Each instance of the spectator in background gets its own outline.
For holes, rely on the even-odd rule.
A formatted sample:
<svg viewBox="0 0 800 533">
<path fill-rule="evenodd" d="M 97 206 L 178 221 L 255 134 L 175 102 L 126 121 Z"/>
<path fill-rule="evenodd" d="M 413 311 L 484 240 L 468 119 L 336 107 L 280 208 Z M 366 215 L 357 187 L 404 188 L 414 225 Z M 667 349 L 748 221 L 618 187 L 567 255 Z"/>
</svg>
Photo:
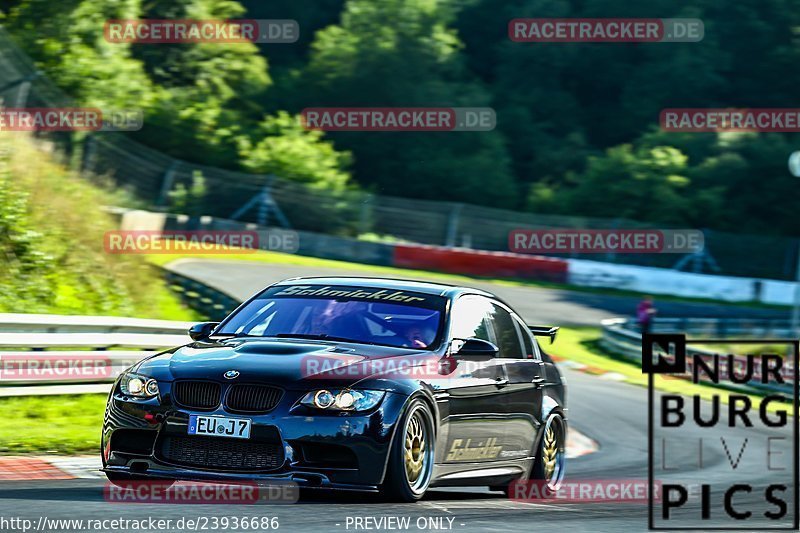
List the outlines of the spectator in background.
<svg viewBox="0 0 800 533">
<path fill-rule="evenodd" d="M 638 324 L 639 324 L 642 334 L 649 333 L 653 317 L 657 311 L 653 305 L 652 297 L 646 296 L 638 305 L 636 315 Z"/>
</svg>

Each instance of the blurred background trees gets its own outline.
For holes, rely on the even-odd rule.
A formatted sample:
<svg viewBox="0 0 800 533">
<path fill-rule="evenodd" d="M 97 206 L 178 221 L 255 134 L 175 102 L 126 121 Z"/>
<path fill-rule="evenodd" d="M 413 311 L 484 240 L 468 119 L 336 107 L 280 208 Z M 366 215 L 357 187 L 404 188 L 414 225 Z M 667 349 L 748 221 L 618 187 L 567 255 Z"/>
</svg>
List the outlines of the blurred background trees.
<svg viewBox="0 0 800 533">
<path fill-rule="evenodd" d="M 734 4 L 697 0 L 687 3 L 658 0 L 636 4 L 621 0 L 284 0 L 61 0 L 6 0 L 0 3 L 8 29 L 48 76 L 84 104 L 110 108 L 143 108 L 146 127 L 131 135 L 139 141 L 190 162 L 248 172 L 269 173 L 331 191 L 358 189 L 381 194 L 453 201 L 547 213 L 630 218 L 648 222 L 731 231 L 800 235 L 791 200 L 800 185 L 786 170 L 786 157 L 800 147 L 791 134 L 680 134 L 659 132 L 658 115 L 664 107 L 798 107 L 796 95 L 800 82 L 800 2 L 796 0 L 740 0 Z M 700 17 L 706 26 L 702 43 L 604 44 L 538 44 L 509 42 L 507 21 L 519 17 Z M 402 106 L 494 107 L 498 124 L 493 132 L 420 133 L 314 132 L 304 130 L 296 118 L 305 107 Z M 115 18 L 215 18 L 296 19 L 302 35 L 296 44 L 211 44 L 139 45 L 107 43 L 103 37 L 103 22 Z"/>
</svg>

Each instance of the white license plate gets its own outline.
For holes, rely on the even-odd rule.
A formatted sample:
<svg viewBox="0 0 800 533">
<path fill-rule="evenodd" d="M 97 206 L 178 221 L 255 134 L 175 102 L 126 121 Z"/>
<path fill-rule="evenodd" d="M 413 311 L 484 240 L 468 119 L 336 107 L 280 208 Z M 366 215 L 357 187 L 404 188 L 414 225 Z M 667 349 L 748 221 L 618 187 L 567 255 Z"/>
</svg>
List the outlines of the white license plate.
<svg viewBox="0 0 800 533">
<path fill-rule="evenodd" d="M 214 416 L 190 415 L 188 431 L 188 435 L 201 435 L 247 439 L 250 437 L 251 425 L 251 419 L 233 418 Z"/>
</svg>

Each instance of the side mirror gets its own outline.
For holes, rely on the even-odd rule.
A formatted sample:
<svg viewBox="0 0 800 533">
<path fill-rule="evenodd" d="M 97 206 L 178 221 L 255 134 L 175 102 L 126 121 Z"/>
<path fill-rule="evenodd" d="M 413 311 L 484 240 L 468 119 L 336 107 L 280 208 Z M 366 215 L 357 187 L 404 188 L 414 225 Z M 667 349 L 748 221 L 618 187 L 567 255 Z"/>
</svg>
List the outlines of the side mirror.
<svg viewBox="0 0 800 533">
<path fill-rule="evenodd" d="M 199 323 L 192 326 L 188 331 L 190 338 L 194 341 L 198 341 L 206 339 L 209 337 L 214 328 L 215 328 L 220 324 L 217 322 L 207 322 L 205 323 Z"/>
<path fill-rule="evenodd" d="M 491 342 L 485 340 L 474 338 L 464 339 L 461 347 L 454 355 L 457 357 L 468 357 L 474 359 L 486 359 L 486 360 L 497 357 L 499 353 L 499 348 Z"/>
</svg>

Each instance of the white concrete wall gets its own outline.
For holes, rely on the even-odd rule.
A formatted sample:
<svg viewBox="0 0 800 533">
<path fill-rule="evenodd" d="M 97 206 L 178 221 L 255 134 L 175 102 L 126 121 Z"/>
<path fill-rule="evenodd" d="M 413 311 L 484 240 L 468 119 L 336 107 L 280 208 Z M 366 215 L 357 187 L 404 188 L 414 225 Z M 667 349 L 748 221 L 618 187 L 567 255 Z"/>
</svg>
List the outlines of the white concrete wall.
<svg viewBox="0 0 800 533">
<path fill-rule="evenodd" d="M 120 229 L 124 231 L 163 231 L 166 222 L 167 215 L 163 213 L 158 213 L 139 210 L 130 210 L 122 214 L 120 225 Z"/>
<path fill-rule="evenodd" d="M 569 259 L 569 283 L 577 285 L 614 288 L 654 294 L 666 294 L 678 296 L 715 299 L 729 301 L 751 301 L 755 299 L 758 282 L 761 282 L 760 301 L 764 303 L 789 305 L 793 303 L 795 283 L 783 281 L 682 272 L 669 269 L 608 263 L 577 259 Z"/>
<path fill-rule="evenodd" d="M 764 284 L 762 290 L 762 296 L 761 301 L 765 303 L 792 305 L 794 301 L 797 283 L 793 282 L 773 280 L 764 280 Z"/>
</svg>

